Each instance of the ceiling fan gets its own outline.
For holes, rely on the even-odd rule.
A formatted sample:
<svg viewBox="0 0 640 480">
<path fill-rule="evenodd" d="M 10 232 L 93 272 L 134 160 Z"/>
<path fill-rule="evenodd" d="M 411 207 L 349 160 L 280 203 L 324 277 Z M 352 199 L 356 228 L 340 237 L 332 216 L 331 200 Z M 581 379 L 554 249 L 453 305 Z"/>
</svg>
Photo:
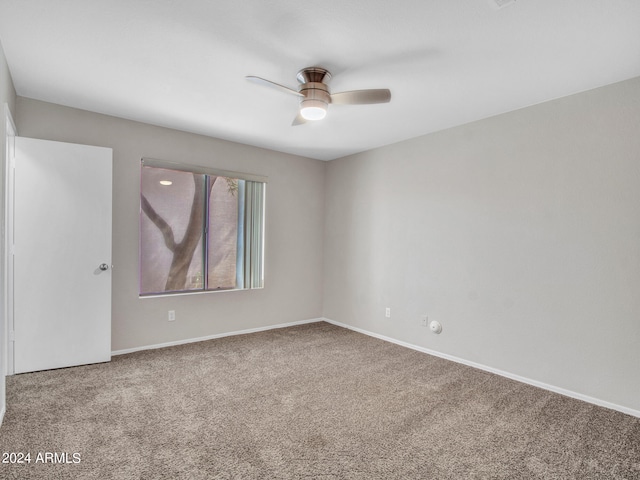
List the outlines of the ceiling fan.
<svg viewBox="0 0 640 480">
<path fill-rule="evenodd" d="M 255 76 L 246 76 L 246 79 L 255 83 L 277 89 L 300 97 L 300 111 L 291 125 L 299 125 L 311 121 L 321 120 L 326 116 L 328 104 L 345 105 L 388 103 L 392 97 L 389 89 L 375 89 L 359 90 L 331 93 L 327 84 L 331 77 L 330 71 L 320 67 L 309 67 L 301 70 L 297 74 L 297 79 L 299 83 L 298 90 Z"/>
</svg>

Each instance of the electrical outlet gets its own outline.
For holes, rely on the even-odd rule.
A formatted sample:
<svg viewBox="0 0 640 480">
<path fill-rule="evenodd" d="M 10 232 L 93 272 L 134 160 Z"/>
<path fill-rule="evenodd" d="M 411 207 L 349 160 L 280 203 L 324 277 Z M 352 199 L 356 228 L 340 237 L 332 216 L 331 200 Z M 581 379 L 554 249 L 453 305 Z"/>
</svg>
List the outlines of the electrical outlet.
<svg viewBox="0 0 640 480">
<path fill-rule="evenodd" d="M 428 325 L 428 316 L 426 315 L 422 315 L 421 318 L 423 327 L 427 327 Z"/>
<path fill-rule="evenodd" d="M 391 318 L 391 310 L 388 306 L 385 310 L 385 317 L 387 318 Z"/>
<path fill-rule="evenodd" d="M 175 310 L 169 310 L 168 313 L 168 321 L 173 322 L 171 321 L 175 321 L 176 317 L 175 314 Z"/>
</svg>

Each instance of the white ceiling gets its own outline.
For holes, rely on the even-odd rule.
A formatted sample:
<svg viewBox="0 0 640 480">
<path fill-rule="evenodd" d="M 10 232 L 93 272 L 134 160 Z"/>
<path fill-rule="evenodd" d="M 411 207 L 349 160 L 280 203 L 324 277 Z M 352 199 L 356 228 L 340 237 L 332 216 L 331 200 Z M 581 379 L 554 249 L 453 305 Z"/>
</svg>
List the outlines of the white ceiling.
<svg viewBox="0 0 640 480">
<path fill-rule="evenodd" d="M 318 2 L 295 0 L 0 0 L 0 36 L 18 95 L 290 153 L 327 160 L 425 134 L 640 75 L 640 0 L 518 0 L 499 10 L 492 0 L 326 0 Z M 389 87 L 393 95 L 390 104 L 355 106 L 330 106 L 326 120 L 294 127 L 290 126 L 299 106 L 297 97 L 250 83 L 243 77 L 254 74 L 296 88 L 296 72 L 307 66 L 323 66 L 332 72 L 331 91 Z"/>
</svg>

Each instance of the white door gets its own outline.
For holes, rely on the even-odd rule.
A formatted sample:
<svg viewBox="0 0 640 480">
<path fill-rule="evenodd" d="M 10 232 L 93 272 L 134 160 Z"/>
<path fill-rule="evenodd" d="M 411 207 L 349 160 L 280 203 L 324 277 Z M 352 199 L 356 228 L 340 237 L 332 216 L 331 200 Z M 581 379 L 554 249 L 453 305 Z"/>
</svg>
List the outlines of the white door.
<svg viewBox="0 0 640 480">
<path fill-rule="evenodd" d="M 111 236 L 112 204 L 112 149 L 16 137 L 15 142 L 14 239 L 14 359 L 15 373 L 19 373 L 108 361 L 111 357 Z"/>
</svg>

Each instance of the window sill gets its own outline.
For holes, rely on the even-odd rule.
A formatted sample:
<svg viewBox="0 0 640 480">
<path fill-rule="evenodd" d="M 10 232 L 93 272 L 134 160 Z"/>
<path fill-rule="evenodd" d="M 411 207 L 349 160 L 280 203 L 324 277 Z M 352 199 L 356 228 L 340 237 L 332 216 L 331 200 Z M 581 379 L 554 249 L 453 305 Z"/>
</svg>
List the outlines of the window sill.
<svg viewBox="0 0 640 480">
<path fill-rule="evenodd" d="M 265 287 L 256 287 L 249 289 L 250 288 L 242 289 L 222 289 L 202 291 L 196 291 L 174 292 L 168 292 L 153 294 L 146 294 L 137 296 L 139 299 L 160 298 L 166 297 L 185 296 L 196 295 L 211 294 L 227 292 L 238 292 L 254 290 L 261 290 Z"/>
</svg>

